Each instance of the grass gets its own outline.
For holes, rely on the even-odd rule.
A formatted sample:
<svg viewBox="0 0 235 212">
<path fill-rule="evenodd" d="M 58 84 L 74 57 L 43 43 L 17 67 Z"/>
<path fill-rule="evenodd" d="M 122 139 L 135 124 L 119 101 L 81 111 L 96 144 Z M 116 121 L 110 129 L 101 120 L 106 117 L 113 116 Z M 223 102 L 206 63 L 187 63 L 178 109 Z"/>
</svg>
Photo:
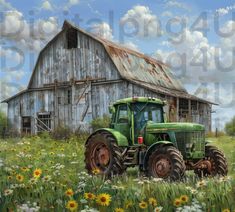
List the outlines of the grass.
<svg viewBox="0 0 235 212">
<path fill-rule="evenodd" d="M 31 208 L 35 211 L 64 211 L 68 210 L 75 211 L 123 211 L 155 211 L 153 209 L 165 211 L 181 211 L 188 208 L 189 209 L 184 211 L 221 211 L 228 209 L 233 212 L 235 209 L 235 139 L 228 137 L 212 138 L 213 144 L 217 146 L 224 151 L 229 163 L 229 177 L 198 180 L 192 173 L 188 173 L 185 181 L 173 183 L 165 182 L 159 179 L 148 179 L 140 175 L 137 169 L 129 169 L 127 173 L 120 177 L 116 177 L 111 180 L 106 180 L 99 176 L 91 176 L 87 175 L 84 169 L 84 139 L 72 138 L 66 141 L 54 141 L 49 136 L 45 135 L 41 137 L 34 137 L 18 139 L 0 140 L 0 211 L 26 211 Z M 98 200 L 103 197 L 104 205 Z"/>
</svg>

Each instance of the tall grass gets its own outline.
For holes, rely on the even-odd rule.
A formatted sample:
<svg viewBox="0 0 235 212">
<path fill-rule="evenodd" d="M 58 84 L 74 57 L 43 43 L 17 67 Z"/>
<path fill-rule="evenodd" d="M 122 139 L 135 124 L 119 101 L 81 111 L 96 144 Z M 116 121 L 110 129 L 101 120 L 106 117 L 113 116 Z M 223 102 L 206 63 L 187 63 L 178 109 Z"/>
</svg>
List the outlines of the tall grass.
<svg viewBox="0 0 235 212">
<path fill-rule="evenodd" d="M 69 201 L 74 200 L 76 211 L 123 211 L 151 211 L 155 210 L 170 211 L 181 211 L 186 208 L 190 211 L 222 211 L 225 209 L 235 210 L 235 139 L 228 137 L 212 138 L 213 143 L 220 148 L 224 150 L 229 163 L 229 177 L 223 178 L 206 179 L 200 180 L 195 177 L 193 173 L 189 173 L 184 181 L 172 183 L 163 181 L 159 179 L 152 179 L 146 178 L 135 168 L 129 169 L 123 176 L 115 177 L 110 180 L 104 179 L 98 175 L 92 176 L 87 175 L 84 168 L 84 139 L 80 139 L 73 137 L 65 141 L 56 141 L 46 134 L 41 137 L 37 136 L 19 139 L 0 140 L 0 211 L 8 211 L 25 210 L 30 208 L 36 211 L 60 211 L 71 210 L 68 205 Z M 101 194 L 107 199 L 111 198 L 111 201 L 104 206 L 100 203 L 99 198 Z M 35 170 L 41 170 L 39 176 L 35 175 Z M 94 197 L 89 199 L 86 193 L 91 193 Z M 72 192 L 66 192 L 70 188 Z M 180 200 L 178 206 L 176 200 Z"/>
</svg>

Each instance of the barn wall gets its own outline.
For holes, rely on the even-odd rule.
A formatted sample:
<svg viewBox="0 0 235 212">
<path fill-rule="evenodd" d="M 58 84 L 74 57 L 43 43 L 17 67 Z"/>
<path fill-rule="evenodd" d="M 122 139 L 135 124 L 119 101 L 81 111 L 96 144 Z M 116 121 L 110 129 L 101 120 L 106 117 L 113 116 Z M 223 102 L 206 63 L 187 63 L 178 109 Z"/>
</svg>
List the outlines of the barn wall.
<svg viewBox="0 0 235 212">
<path fill-rule="evenodd" d="M 31 131 L 32 133 L 36 133 L 36 129 L 35 124 L 36 123 L 35 118 L 37 117 L 37 113 L 50 112 L 52 112 L 51 113 L 53 117 L 54 111 L 54 92 L 52 91 L 34 91 L 36 92 L 31 92 L 23 94 L 12 100 L 8 103 L 8 118 L 10 126 L 11 127 L 15 129 L 19 132 L 21 132 L 22 126 L 22 117 L 26 117 L 30 116 L 31 118 Z M 53 126 L 53 121 L 52 123 L 52 128 Z"/>
</svg>

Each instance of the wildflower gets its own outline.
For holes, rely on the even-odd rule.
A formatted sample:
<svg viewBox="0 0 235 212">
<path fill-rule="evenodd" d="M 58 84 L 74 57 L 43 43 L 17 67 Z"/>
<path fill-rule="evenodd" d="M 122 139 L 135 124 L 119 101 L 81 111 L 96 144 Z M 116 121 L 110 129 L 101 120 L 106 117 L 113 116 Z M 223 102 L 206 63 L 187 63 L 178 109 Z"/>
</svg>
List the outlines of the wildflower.
<svg viewBox="0 0 235 212">
<path fill-rule="evenodd" d="M 181 203 L 181 199 L 178 199 L 178 198 L 174 200 L 174 206 L 179 207 L 180 206 L 182 202 Z"/>
<path fill-rule="evenodd" d="M 188 197 L 187 195 L 182 195 L 180 198 L 181 202 L 183 203 L 187 203 L 189 198 Z"/>
<path fill-rule="evenodd" d="M 117 208 L 116 207 L 115 212 L 124 212 L 124 209 L 122 208 Z"/>
<path fill-rule="evenodd" d="M 14 191 L 10 189 L 6 189 L 4 192 L 4 196 L 8 196 L 12 194 L 13 192 Z"/>
<path fill-rule="evenodd" d="M 222 212 L 230 212 L 230 209 L 223 209 Z"/>
<path fill-rule="evenodd" d="M 65 193 L 65 195 L 69 197 L 74 195 L 74 193 L 72 189 L 67 189 Z"/>
<path fill-rule="evenodd" d="M 78 207 L 78 203 L 74 200 L 71 200 L 67 202 L 66 208 L 70 210 L 71 211 L 75 211 Z"/>
<path fill-rule="evenodd" d="M 24 176 L 19 174 L 17 174 L 16 177 L 17 181 L 22 182 L 24 180 Z"/>
<path fill-rule="evenodd" d="M 85 199 L 94 200 L 96 197 L 94 194 L 89 192 L 90 193 L 85 193 L 84 195 Z"/>
<path fill-rule="evenodd" d="M 42 170 L 41 169 L 37 169 L 33 171 L 35 172 L 33 174 L 34 178 L 39 178 L 41 176 L 42 172 Z"/>
<path fill-rule="evenodd" d="M 157 200 L 154 198 L 149 198 L 148 202 L 149 202 L 150 205 L 155 206 L 157 205 Z"/>
<path fill-rule="evenodd" d="M 111 201 L 111 196 L 109 194 L 103 193 L 101 194 L 99 194 L 96 199 L 97 204 L 101 205 L 102 206 L 109 206 L 109 205 Z"/>
<path fill-rule="evenodd" d="M 206 186 L 206 182 L 204 180 L 200 180 L 202 181 L 197 182 L 196 186 L 200 188 Z"/>
<path fill-rule="evenodd" d="M 42 181 L 43 179 L 43 182 L 47 182 L 51 180 L 51 176 L 47 175 L 48 176 L 43 177 Z"/>
<path fill-rule="evenodd" d="M 125 205 L 126 210 L 127 209 L 133 206 L 133 202 L 131 201 L 127 201 Z"/>
<path fill-rule="evenodd" d="M 147 208 L 148 204 L 146 203 L 148 202 L 142 201 L 139 203 L 139 207 L 142 209 L 143 209 Z"/>
<path fill-rule="evenodd" d="M 95 175 L 100 174 L 100 170 L 99 169 L 95 169 L 91 171 L 93 172 L 92 173 Z"/>
<path fill-rule="evenodd" d="M 12 180 L 12 176 L 8 176 L 7 178 L 8 180 Z"/>
<path fill-rule="evenodd" d="M 162 207 L 156 207 L 154 210 L 154 212 L 161 212 L 162 211 Z"/>
<path fill-rule="evenodd" d="M 30 170 L 26 167 L 21 167 L 21 170 L 25 172 L 29 171 Z"/>
</svg>

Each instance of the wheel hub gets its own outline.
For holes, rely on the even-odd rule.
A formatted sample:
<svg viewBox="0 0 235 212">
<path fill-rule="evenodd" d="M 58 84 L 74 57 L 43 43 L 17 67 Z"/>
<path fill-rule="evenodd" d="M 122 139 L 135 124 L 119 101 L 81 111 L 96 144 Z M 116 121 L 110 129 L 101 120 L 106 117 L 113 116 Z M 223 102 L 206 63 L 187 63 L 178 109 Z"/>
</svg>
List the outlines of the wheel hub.
<svg viewBox="0 0 235 212">
<path fill-rule="evenodd" d="M 90 160 L 91 166 L 92 164 L 92 169 L 98 169 L 102 172 L 104 172 L 109 164 L 110 160 L 110 152 L 108 148 L 103 142 L 98 142 L 93 148 L 92 154 Z"/>
<path fill-rule="evenodd" d="M 167 158 L 163 158 L 159 160 L 155 163 L 155 170 L 158 176 L 163 177 L 167 176 L 171 169 L 171 165 L 169 160 Z"/>
</svg>

